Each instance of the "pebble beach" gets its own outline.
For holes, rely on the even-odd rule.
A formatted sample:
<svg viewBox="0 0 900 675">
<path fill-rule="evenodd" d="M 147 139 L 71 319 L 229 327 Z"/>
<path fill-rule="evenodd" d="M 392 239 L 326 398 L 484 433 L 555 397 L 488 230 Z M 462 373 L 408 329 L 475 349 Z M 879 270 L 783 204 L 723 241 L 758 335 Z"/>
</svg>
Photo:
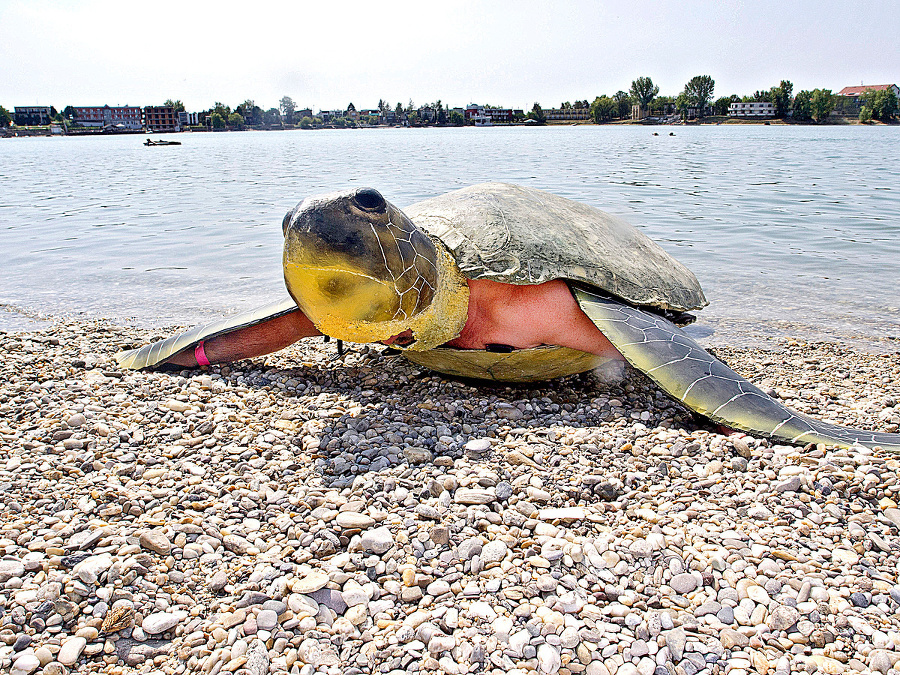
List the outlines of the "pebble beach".
<svg viewBox="0 0 900 675">
<path fill-rule="evenodd" d="M 51 328 L 0 334 L 0 672 L 18 675 L 80 673 L 274 674 L 477 673 L 621 675 L 717 675 L 900 672 L 900 489 L 897 457 L 874 448 L 793 447 L 747 436 L 724 435 L 666 397 L 639 373 L 628 370 L 620 381 L 592 373 L 534 385 L 491 385 L 440 378 L 378 347 L 356 347 L 340 358 L 333 343 L 311 340 L 268 357 L 204 369 L 158 372 L 120 372 L 112 355 L 168 333 L 87 320 L 59 322 Z M 880 354 L 838 344 L 784 341 L 772 349 L 716 348 L 718 357 L 793 408 L 835 423 L 895 432 L 900 422 L 900 364 L 895 343 L 885 342 Z"/>
</svg>

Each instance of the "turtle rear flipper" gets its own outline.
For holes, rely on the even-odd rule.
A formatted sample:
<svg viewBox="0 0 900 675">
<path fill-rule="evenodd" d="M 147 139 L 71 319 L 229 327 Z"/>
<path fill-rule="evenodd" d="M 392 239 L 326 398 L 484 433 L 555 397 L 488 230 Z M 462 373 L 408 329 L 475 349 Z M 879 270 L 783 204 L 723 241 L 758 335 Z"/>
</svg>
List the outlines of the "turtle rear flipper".
<svg viewBox="0 0 900 675">
<path fill-rule="evenodd" d="M 722 363 L 667 319 L 580 287 L 573 287 L 574 294 L 581 308 L 631 365 L 642 371 L 671 396 L 698 414 L 729 428 L 797 444 L 816 443 L 846 447 L 854 445 L 879 446 L 886 450 L 900 451 L 900 434 L 865 431 L 826 423 L 789 409 Z"/>
<path fill-rule="evenodd" d="M 272 320 L 299 310 L 294 300 L 289 298 L 275 302 L 216 321 L 198 326 L 172 336 L 135 349 L 119 352 L 115 356 L 119 366 L 124 369 L 138 369 L 158 366 L 176 354 L 194 347 L 202 340 L 209 340 L 222 335 Z"/>
</svg>

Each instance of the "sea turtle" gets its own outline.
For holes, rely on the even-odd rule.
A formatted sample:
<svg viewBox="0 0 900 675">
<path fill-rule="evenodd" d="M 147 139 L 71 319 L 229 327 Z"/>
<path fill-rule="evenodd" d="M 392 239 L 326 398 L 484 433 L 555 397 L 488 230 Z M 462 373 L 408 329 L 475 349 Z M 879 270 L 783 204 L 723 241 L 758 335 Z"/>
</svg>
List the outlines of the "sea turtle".
<svg viewBox="0 0 900 675">
<path fill-rule="evenodd" d="M 116 355 L 122 368 L 144 368 L 168 362 L 185 365 L 208 362 L 204 345 L 215 344 L 214 361 L 233 360 L 275 351 L 302 337 L 324 335 L 355 342 L 380 342 L 401 348 L 411 361 L 450 375 L 513 381 L 531 381 L 580 372 L 624 358 L 688 408 L 725 427 L 794 443 L 859 444 L 900 451 L 900 435 L 857 430 L 822 422 L 790 410 L 713 357 L 678 327 L 688 312 L 708 304 L 695 276 L 632 225 L 595 208 L 535 189 L 502 183 L 483 183 L 425 200 L 401 211 L 374 189 L 364 188 L 305 199 L 284 217 L 284 277 L 291 298 Z"/>
</svg>

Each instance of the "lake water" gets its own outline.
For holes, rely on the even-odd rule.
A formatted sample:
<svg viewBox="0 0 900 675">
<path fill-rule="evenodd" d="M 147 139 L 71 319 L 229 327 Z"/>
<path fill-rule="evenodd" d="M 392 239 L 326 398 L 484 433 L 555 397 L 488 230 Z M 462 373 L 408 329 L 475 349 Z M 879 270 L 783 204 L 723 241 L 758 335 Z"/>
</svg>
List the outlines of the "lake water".
<svg viewBox="0 0 900 675">
<path fill-rule="evenodd" d="M 0 139 L 0 328 L 10 330 L 31 327 L 34 315 L 102 317 L 145 325 L 185 324 L 203 321 L 284 296 L 280 265 L 281 221 L 284 213 L 307 195 L 354 186 L 373 186 L 398 206 L 481 181 L 502 180 L 544 189 L 626 217 L 696 273 L 711 302 L 690 332 L 707 343 L 755 344 L 794 335 L 806 339 L 840 339 L 893 350 L 900 335 L 900 127 L 782 127 L 776 126 L 627 127 L 393 129 L 187 134 L 165 137 L 183 142 L 177 147 L 145 147 L 141 136 Z"/>
</svg>

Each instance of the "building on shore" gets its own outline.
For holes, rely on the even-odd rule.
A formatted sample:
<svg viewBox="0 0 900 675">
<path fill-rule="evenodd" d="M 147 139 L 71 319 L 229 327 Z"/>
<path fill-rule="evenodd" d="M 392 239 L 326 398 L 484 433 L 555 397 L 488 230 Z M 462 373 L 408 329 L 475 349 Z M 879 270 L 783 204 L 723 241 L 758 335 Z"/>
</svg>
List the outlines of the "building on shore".
<svg viewBox="0 0 900 675">
<path fill-rule="evenodd" d="M 180 128 L 184 129 L 191 126 L 197 126 L 200 124 L 199 113 L 192 112 L 181 111 L 177 113 L 178 121 Z"/>
<path fill-rule="evenodd" d="M 862 85 L 845 87 L 836 94 L 836 101 L 835 108 L 831 114 L 836 116 L 847 117 L 857 117 L 860 112 L 862 96 L 869 91 L 877 92 L 880 91 L 891 90 L 896 97 L 900 98 L 900 88 L 895 84 L 883 84 L 879 85 Z"/>
<path fill-rule="evenodd" d="M 768 101 L 753 101 L 749 102 L 732 102 L 729 106 L 728 117 L 753 118 L 773 118 L 775 115 L 775 107 L 773 103 Z"/>
<path fill-rule="evenodd" d="M 172 106 L 144 106 L 144 128 L 149 132 L 176 132 L 181 130 L 179 122 L 178 115 Z"/>
<path fill-rule="evenodd" d="M 51 120 L 51 106 L 14 106 L 14 121 L 17 126 L 41 126 L 48 125 Z"/>
<path fill-rule="evenodd" d="M 471 123 L 477 126 L 490 126 L 497 123 L 510 123 L 514 121 L 518 115 L 524 116 L 523 111 L 496 107 L 484 106 L 472 103 L 466 106 L 464 113 L 466 123 Z"/>
<path fill-rule="evenodd" d="M 587 121 L 591 119 L 590 108 L 572 108 L 558 109 L 555 108 L 543 110 L 546 121 Z"/>
<path fill-rule="evenodd" d="M 131 130 L 141 130 L 143 126 L 141 107 L 137 106 L 105 106 L 88 106 L 74 107 L 73 121 L 81 126 L 91 128 L 115 128 Z"/>
</svg>

